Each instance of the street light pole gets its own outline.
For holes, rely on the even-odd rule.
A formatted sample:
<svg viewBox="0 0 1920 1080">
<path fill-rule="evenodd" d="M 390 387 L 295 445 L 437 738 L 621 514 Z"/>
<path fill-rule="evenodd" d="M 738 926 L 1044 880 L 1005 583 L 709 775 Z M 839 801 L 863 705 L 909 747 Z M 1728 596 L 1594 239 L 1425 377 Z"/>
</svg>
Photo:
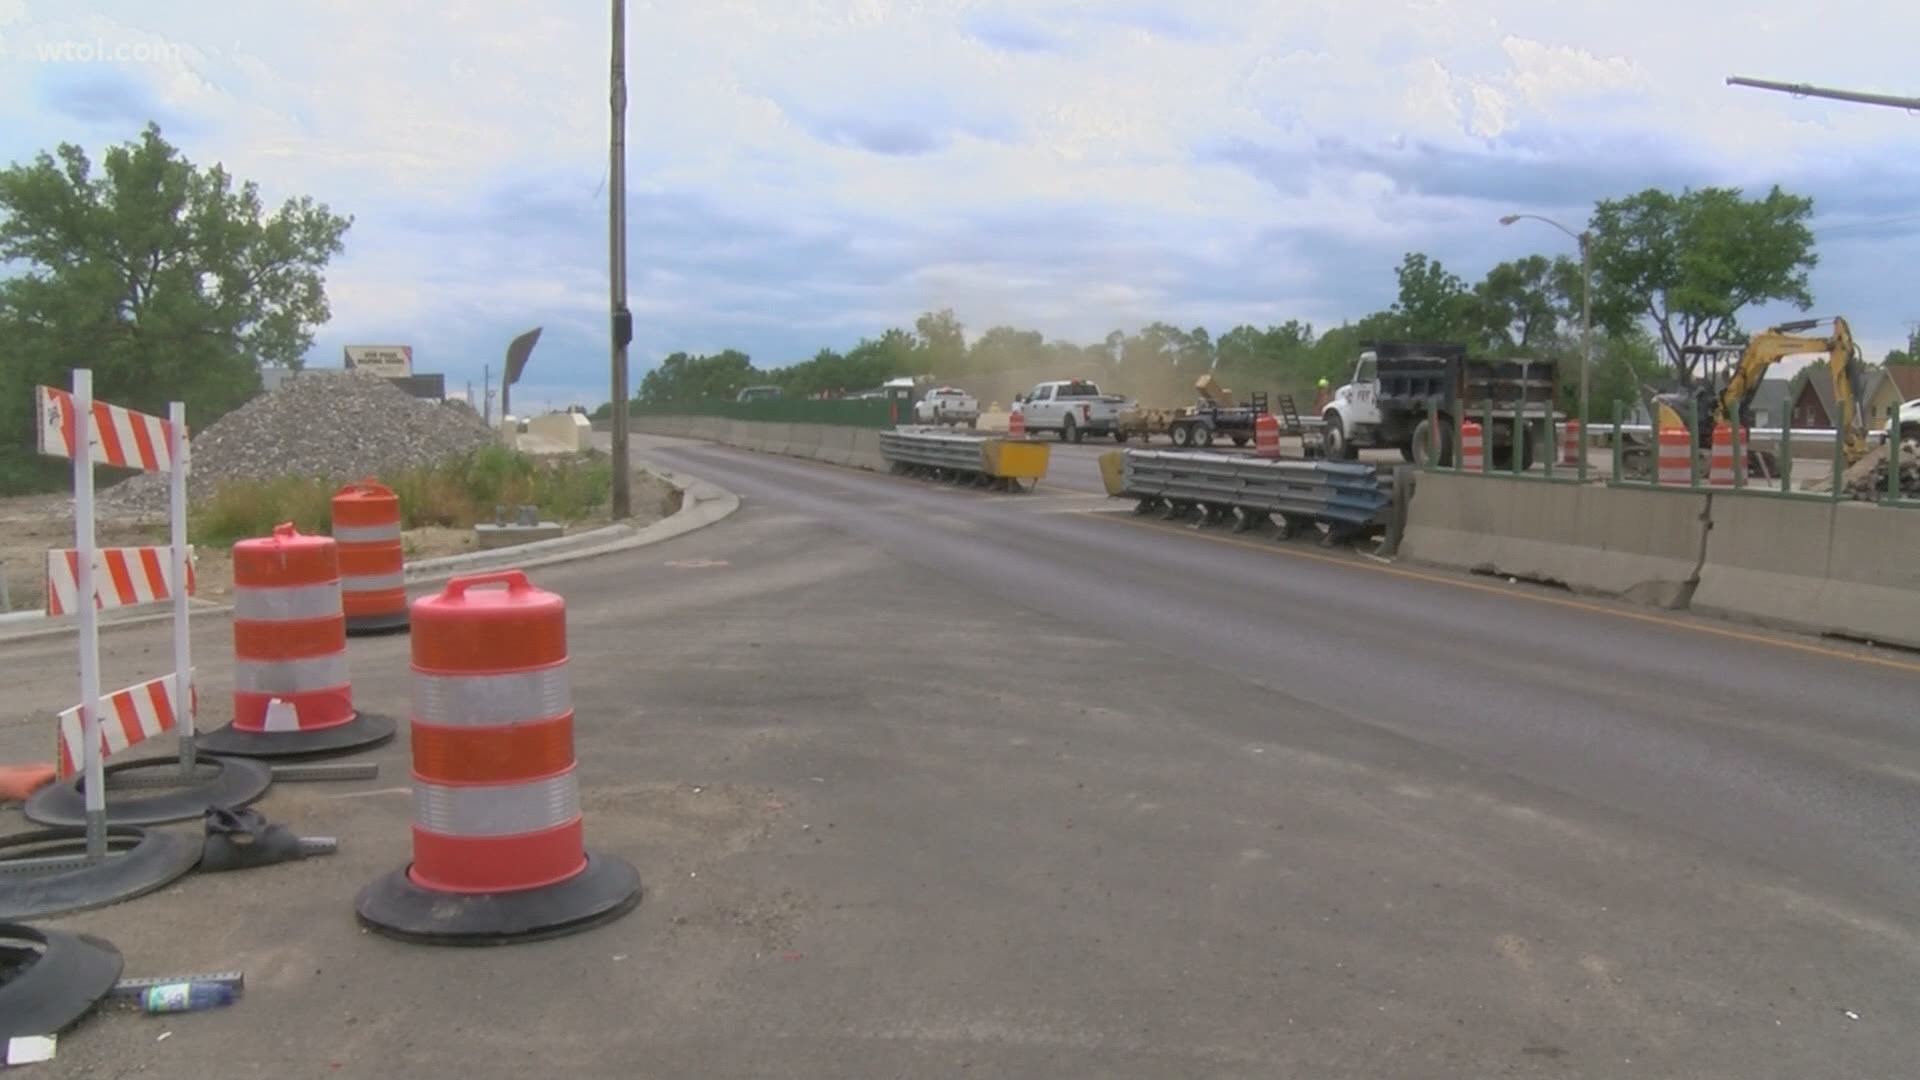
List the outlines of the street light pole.
<svg viewBox="0 0 1920 1080">
<path fill-rule="evenodd" d="M 1576 241 L 1581 255 L 1582 289 L 1582 347 L 1579 400 L 1577 406 L 1581 443 L 1576 465 L 1578 482 L 1586 483 L 1588 467 L 1586 447 L 1590 434 L 1588 426 L 1590 397 L 1592 344 L 1591 323 L 1591 258 L 1592 236 L 1590 231 L 1575 233 L 1557 221 L 1537 214 L 1516 213 L 1499 218 L 1501 226 L 1509 226 L 1522 219 L 1531 219 L 1550 225 Z"/>
<path fill-rule="evenodd" d="M 611 399 L 613 407 L 611 435 L 612 472 L 611 517 L 617 521 L 631 517 L 629 443 L 628 347 L 632 336 L 632 319 L 626 303 L 625 144 L 626 81 L 625 76 L 625 0 L 612 0 L 612 35 L 610 81 L 611 137 L 609 168 L 609 248 L 611 308 Z"/>
</svg>

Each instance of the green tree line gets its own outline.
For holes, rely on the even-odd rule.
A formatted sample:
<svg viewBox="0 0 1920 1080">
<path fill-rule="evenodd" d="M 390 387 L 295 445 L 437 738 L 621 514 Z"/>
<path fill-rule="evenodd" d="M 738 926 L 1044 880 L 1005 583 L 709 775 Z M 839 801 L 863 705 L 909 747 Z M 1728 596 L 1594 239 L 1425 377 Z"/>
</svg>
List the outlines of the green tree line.
<svg viewBox="0 0 1920 1080">
<path fill-rule="evenodd" d="M 1366 341 L 1389 339 L 1460 343 L 1484 356 L 1560 359 L 1571 403 L 1582 344 L 1583 265 L 1575 255 L 1531 255 L 1497 264 L 1472 281 L 1425 252 L 1407 252 L 1396 270 L 1397 295 L 1389 308 L 1328 328 L 1293 319 L 1273 326 L 1237 325 L 1219 334 L 1158 321 L 1133 330 L 1116 329 L 1095 344 L 1048 340 L 1038 331 L 994 325 L 970 339 L 953 310 L 922 313 L 911 329 L 893 328 L 842 353 L 823 348 L 807 361 L 762 369 L 736 349 L 712 355 L 675 353 L 642 379 L 635 401 L 651 406 L 730 397 L 749 385 L 778 385 L 787 397 L 857 392 L 902 375 L 929 375 L 957 382 L 1001 372 L 1092 367 L 1129 393 L 1176 396 L 1201 372 L 1212 372 L 1227 386 L 1309 393 L 1319 380 L 1342 381 Z M 1817 262 L 1811 228 L 1812 200 L 1774 188 L 1754 198 L 1730 187 L 1646 192 L 1596 203 L 1587 225 L 1591 297 L 1594 409 L 1603 416 L 1613 401 L 1638 401 L 1644 386 L 1692 385 L 1706 375 L 1698 345 L 1744 340 L 1738 316 L 1753 304 L 1785 302 L 1804 312 L 1813 304 L 1807 276 Z M 1906 361 L 1911 352 L 1895 351 L 1889 361 Z"/>
</svg>

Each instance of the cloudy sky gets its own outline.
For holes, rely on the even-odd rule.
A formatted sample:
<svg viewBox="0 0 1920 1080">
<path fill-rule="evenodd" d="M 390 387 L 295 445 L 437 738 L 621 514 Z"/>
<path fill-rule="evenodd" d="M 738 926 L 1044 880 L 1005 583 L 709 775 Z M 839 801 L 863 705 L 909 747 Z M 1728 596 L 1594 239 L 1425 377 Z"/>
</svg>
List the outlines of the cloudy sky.
<svg viewBox="0 0 1920 1080">
<path fill-rule="evenodd" d="M 1085 342 L 1156 319 L 1214 329 L 1299 318 L 1330 325 L 1388 304 L 1400 253 L 1423 249 L 1470 278 L 1500 259 L 1572 246 L 1543 224 L 1495 225 L 1504 212 L 1540 212 L 1578 228 L 1595 200 L 1652 186 L 1781 184 L 1817 199 L 1816 314 L 1846 313 L 1876 358 L 1920 318 L 1920 116 L 1724 86 L 1731 74 L 1920 96 L 1912 60 L 1920 7 L 1879 1 L 1699 0 L 1186 0 L 629 0 L 629 209 L 635 377 L 670 351 L 742 347 L 764 365 L 790 362 L 949 305 L 974 332 L 1002 321 Z M 463 385 L 526 327 L 548 328 L 515 400 L 594 403 L 606 398 L 607 3 L 343 0 L 243 4 L 0 0 L 0 160 L 19 160 L 65 139 L 97 152 L 153 119 L 192 158 L 258 181 L 272 200 L 304 192 L 357 219 L 329 278 L 334 320 L 320 330 L 311 362 L 335 365 L 343 343 L 412 344 L 418 367 Z"/>
</svg>

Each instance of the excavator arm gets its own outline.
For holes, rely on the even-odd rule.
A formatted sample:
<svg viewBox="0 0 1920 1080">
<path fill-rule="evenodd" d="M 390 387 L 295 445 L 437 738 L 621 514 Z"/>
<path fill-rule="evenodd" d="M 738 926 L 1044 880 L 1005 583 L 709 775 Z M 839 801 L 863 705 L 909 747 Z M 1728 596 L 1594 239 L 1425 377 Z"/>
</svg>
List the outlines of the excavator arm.
<svg viewBox="0 0 1920 1080">
<path fill-rule="evenodd" d="M 1831 335 L 1822 337 L 1804 334 L 1826 320 L 1803 320 L 1784 323 L 1753 335 L 1714 402 L 1712 420 L 1715 426 L 1742 418 L 1770 368 L 1789 355 L 1824 354 L 1834 387 L 1836 423 L 1847 463 L 1855 463 L 1869 452 L 1863 409 L 1867 372 L 1845 318 L 1833 317 Z"/>
</svg>

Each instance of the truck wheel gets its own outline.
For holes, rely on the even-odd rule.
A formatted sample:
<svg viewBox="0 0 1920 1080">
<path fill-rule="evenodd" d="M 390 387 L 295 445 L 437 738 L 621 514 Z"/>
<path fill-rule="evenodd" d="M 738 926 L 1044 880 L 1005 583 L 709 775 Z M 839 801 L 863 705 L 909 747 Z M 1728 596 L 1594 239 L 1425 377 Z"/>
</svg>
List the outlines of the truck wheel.
<svg viewBox="0 0 1920 1080">
<path fill-rule="evenodd" d="M 1238 448 L 1244 448 L 1249 441 L 1247 436 L 1236 434 L 1231 437 L 1234 446 Z"/>
<path fill-rule="evenodd" d="M 1111 433 L 1116 443 L 1126 444 L 1129 438 L 1129 433 L 1124 430 L 1116 429 Z"/>
<path fill-rule="evenodd" d="M 1324 442 L 1326 458 L 1335 461 L 1349 461 L 1357 458 L 1357 451 L 1350 443 L 1346 435 L 1340 415 L 1331 411 L 1325 414 L 1325 429 Z"/>
<path fill-rule="evenodd" d="M 1214 431 L 1209 427 L 1202 426 L 1198 432 L 1198 441 L 1201 446 L 1209 448 L 1214 444 Z"/>
<path fill-rule="evenodd" d="M 1077 444 L 1081 443 L 1084 437 L 1076 422 L 1069 416 L 1064 421 L 1061 436 L 1062 441 Z"/>
<path fill-rule="evenodd" d="M 1183 449 L 1192 447 L 1193 433 L 1191 427 L 1185 424 L 1175 424 L 1170 430 L 1170 439 L 1175 446 Z"/>
</svg>

